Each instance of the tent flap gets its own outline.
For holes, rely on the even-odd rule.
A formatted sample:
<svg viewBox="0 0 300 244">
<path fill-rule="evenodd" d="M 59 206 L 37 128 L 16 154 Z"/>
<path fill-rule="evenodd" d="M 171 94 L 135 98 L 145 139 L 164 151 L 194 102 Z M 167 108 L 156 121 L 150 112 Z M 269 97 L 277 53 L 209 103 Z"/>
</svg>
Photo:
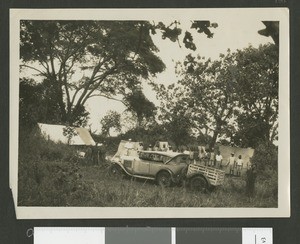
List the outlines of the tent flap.
<svg viewBox="0 0 300 244">
<path fill-rule="evenodd" d="M 41 133 L 45 138 L 46 139 L 51 140 L 57 143 L 60 142 L 65 144 L 74 145 L 96 145 L 96 144 L 88 130 L 86 128 L 74 127 L 75 132 L 76 132 L 74 136 L 73 136 L 69 139 L 68 137 L 64 135 L 64 131 L 67 127 L 68 126 L 58 125 L 46 124 L 38 123 Z"/>
</svg>

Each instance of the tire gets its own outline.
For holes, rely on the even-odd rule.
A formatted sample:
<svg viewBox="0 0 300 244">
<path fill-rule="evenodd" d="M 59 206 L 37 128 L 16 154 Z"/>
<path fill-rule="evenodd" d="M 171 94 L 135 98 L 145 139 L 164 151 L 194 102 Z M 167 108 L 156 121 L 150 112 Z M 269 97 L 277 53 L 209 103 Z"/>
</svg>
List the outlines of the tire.
<svg viewBox="0 0 300 244">
<path fill-rule="evenodd" d="M 122 176 L 123 175 L 121 167 L 115 164 L 114 164 L 110 166 L 109 171 L 109 175 L 112 176 L 116 176 L 114 177 L 118 176 Z"/>
<path fill-rule="evenodd" d="M 205 178 L 201 176 L 197 176 L 193 177 L 190 181 L 190 188 L 195 191 L 203 192 L 207 192 L 208 191 L 208 187 L 209 187 L 207 182 Z"/>
<path fill-rule="evenodd" d="M 156 178 L 157 184 L 158 184 L 164 187 L 168 187 L 171 186 L 172 181 L 170 173 L 166 172 L 167 171 L 163 171 L 159 173 L 158 174 Z"/>
</svg>

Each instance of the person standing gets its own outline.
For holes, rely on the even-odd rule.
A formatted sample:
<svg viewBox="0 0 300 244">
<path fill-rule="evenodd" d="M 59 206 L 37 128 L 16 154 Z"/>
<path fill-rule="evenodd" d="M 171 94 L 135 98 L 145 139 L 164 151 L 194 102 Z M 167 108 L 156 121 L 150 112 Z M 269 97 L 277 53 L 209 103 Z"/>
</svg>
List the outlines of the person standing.
<svg viewBox="0 0 300 244">
<path fill-rule="evenodd" d="M 127 151 L 126 154 L 128 157 L 130 155 L 130 151 L 133 149 L 133 145 L 131 141 L 131 140 L 130 138 L 128 142 L 126 142 L 125 146 L 124 146 Z"/>
<path fill-rule="evenodd" d="M 222 166 L 222 162 L 223 158 L 221 154 L 220 155 L 220 151 L 219 150 L 216 156 L 216 167 L 220 169 Z"/>
<path fill-rule="evenodd" d="M 191 146 L 188 150 L 189 154 L 189 162 L 190 164 L 194 163 L 194 152 L 192 147 Z"/>
<path fill-rule="evenodd" d="M 204 159 L 204 162 L 205 166 L 209 166 L 210 153 L 205 151 L 203 159 Z"/>
<path fill-rule="evenodd" d="M 102 143 L 101 145 L 100 143 L 100 147 L 98 147 L 98 161 L 100 165 L 104 166 L 106 160 L 105 157 L 106 151 L 105 153 L 105 148 Z"/>
<path fill-rule="evenodd" d="M 254 196 L 255 191 L 255 183 L 257 176 L 257 169 L 256 164 L 252 164 L 248 170 L 247 169 L 246 180 L 246 193 L 249 198 Z"/>
<path fill-rule="evenodd" d="M 93 165 L 98 165 L 99 163 L 98 157 L 99 159 L 98 150 L 98 143 L 95 144 L 95 145 L 91 147 L 92 155 L 92 159 Z"/>
<path fill-rule="evenodd" d="M 228 160 L 227 166 L 229 166 L 229 173 L 230 175 L 234 175 L 235 160 L 235 158 L 234 153 L 231 153 L 231 155 Z"/>
<path fill-rule="evenodd" d="M 88 146 L 86 150 L 85 157 L 86 164 L 92 164 L 93 163 L 92 150 L 90 146 Z"/>
<path fill-rule="evenodd" d="M 193 149 L 194 151 L 194 164 L 197 164 L 199 162 L 200 163 L 199 157 L 199 153 L 197 145 L 196 147 L 195 145 Z"/>
<path fill-rule="evenodd" d="M 243 162 L 242 157 L 243 156 L 239 155 L 237 161 L 237 176 L 241 176 L 241 172 L 243 167 Z"/>
<path fill-rule="evenodd" d="M 207 166 L 207 154 L 205 150 L 201 147 L 200 149 L 199 147 L 199 156 L 200 164 L 205 164 L 203 165 Z"/>
<path fill-rule="evenodd" d="M 213 166 L 211 167 L 215 166 L 215 155 L 214 148 L 212 148 L 210 152 L 209 166 Z"/>
</svg>

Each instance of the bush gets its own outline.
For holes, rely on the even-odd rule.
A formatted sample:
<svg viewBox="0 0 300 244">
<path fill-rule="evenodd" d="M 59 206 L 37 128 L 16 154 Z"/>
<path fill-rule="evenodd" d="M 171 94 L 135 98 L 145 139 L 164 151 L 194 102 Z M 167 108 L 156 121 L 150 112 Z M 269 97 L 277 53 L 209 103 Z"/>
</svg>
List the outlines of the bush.
<svg viewBox="0 0 300 244">
<path fill-rule="evenodd" d="M 68 205 L 67 197 L 84 187 L 79 171 L 79 167 L 75 161 L 76 150 L 70 146 L 46 140 L 42 137 L 37 129 L 31 130 L 25 129 L 20 130 L 19 143 L 18 191 L 18 204 L 24 206 L 33 205 L 48 206 L 57 206 Z"/>
<path fill-rule="evenodd" d="M 278 196 L 278 149 L 275 145 L 268 141 L 264 141 L 266 142 L 261 142 L 255 150 L 255 152 L 250 162 L 257 165 L 257 177 L 256 188 L 255 193 L 257 198 L 266 199 L 270 201 L 277 202 Z"/>
<path fill-rule="evenodd" d="M 278 165 L 278 147 L 277 147 L 272 143 L 268 141 L 266 141 L 260 143 L 256 149 L 255 147 L 255 152 L 251 160 L 251 162 L 256 164 L 259 171 L 272 170 L 273 170 L 277 171 Z"/>
<path fill-rule="evenodd" d="M 52 141 L 44 139 L 37 127 L 32 130 L 26 129 L 20 129 L 19 136 L 19 160 L 27 161 L 28 160 L 39 160 L 62 161 L 70 161 L 76 154 L 76 149 L 71 146 L 60 143 L 56 143 Z"/>
</svg>

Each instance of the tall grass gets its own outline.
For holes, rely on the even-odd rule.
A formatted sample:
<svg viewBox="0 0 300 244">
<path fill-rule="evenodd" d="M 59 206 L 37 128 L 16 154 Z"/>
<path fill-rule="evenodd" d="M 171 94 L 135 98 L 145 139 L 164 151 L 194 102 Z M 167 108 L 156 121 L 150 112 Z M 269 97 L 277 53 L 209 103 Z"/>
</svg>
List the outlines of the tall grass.
<svg viewBox="0 0 300 244">
<path fill-rule="evenodd" d="M 268 188 L 268 182 L 258 180 L 256 187 L 256 194 L 251 198 L 247 197 L 245 189 L 245 178 L 241 177 L 226 177 L 224 185 L 217 188 L 212 192 L 208 193 L 202 193 L 193 191 L 186 187 L 182 186 L 180 187 L 176 186 L 165 188 L 158 185 L 151 181 L 133 179 L 128 177 L 122 178 L 115 178 L 108 175 L 106 170 L 98 166 L 83 166 L 80 171 L 88 187 L 88 193 L 80 196 L 73 195 L 70 199 L 71 205 L 76 206 L 122 207 L 238 207 L 277 207 L 277 198 Z"/>
<path fill-rule="evenodd" d="M 37 132 L 32 132 L 20 137 L 19 160 L 19 181 L 18 205 L 23 206 L 87 206 L 110 207 L 238 207 L 277 207 L 277 172 L 271 169 L 259 172 L 254 196 L 249 198 L 246 193 L 246 180 L 245 176 L 239 177 L 226 177 L 223 185 L 216 188 L 213 192 L 207 193 L 201 193 L 193 191 L 184 186 L 175 186 L 167 188 L 156 185 L 154 182 L 129 178 L 117 178 L 108 176 L 108 167 L 78 164 L 74 159 L 75 150 L 66 145 L 58 144 L 44 140 Z"/>
<path fill-rule="evenodd" d="M 77 191 L 84 187 L 84 184 L 79 173 L 79 166 L 75 160 L 76 150 L 73 148 L 63 144 L 46 140 L 40 135 L 38 130 L 33 130 L 31 131 L 20 131 L 19 142 L 18 188 L 18 204 L 24 206 L 59 206 L 68 205 L 68 198 Z"/>
</svg>

